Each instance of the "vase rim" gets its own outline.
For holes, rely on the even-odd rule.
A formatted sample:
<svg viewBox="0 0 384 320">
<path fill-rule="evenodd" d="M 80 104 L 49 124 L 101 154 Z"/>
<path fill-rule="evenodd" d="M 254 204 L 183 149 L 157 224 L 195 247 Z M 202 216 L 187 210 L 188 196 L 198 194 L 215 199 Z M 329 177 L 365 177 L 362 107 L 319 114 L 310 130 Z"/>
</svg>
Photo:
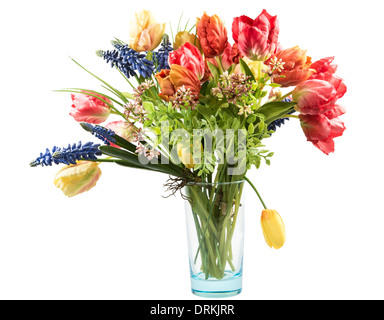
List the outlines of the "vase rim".
<svg viewBox="0 0 384 320">
<path fill-rule="evenodd" d="M 185 185 L 188 187 L 195 186 L 214 186 L 229 185 L 240 184 L 245 182 L 245 179 L 236 181 L 228 182 L 211 182 L 213 183 L 205 182 L 189 182 Z"/>
</svg>

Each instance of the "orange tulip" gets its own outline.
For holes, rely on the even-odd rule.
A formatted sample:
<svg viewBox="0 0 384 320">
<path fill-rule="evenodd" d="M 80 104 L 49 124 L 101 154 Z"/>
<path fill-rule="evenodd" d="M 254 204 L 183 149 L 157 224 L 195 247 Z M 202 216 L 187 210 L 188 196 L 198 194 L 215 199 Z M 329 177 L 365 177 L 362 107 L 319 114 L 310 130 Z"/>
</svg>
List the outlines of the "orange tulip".
<svg viewBox="0 0 384 320">
<path fill-rule="evenodd" d="M 167 69 L 165 70 L 161 70 L 161 72 L 157 73 L 155 76 L 159 83 L 161 92 L 160 92 L 159 96 L 164 100 L 168 102 L 173 95 L 176 91 L 174 86 L 172 82 L 171 83 L 170 74 L 171 70 Z"/>
<path fill-rule="evenodd" d="M 199 38 L 202 50 L 206 57 L 211 58 L 218 56 L 223 53 L 227 45 L 228 39 L 227 35 L 227 31 L 221 19 L 216 15 L 210 17 L 205 13 L 201 18 L 197 18 L 196 29 L 197 27 L 197 34 Z"/>
<path fill-rule="evenodd" d="M 276 55 L 274 59 L 279 60 L 284 63 L 282 70 L 275 70 L 274 74 L 279 76 L 273 78 L 273 82 L 279 84 L 283 87 L 295 86 L 304 81 L 309 79 L 316 70 L 310 68 L 311 64 L 311 57 L 306 55 L 306 50 L 301 50 L 298 45 L 291 48 L 279 51 Z"/>
<path fill-rule="evenodd" d="M 191 93 L 194 95 L 198 96 L 200 92 L 201 86 L 200 80 L 198 78 L 195 72 L 192 71 L 186 68 L 179 65 L 173 64 L 172 66 L 171 64 L 170 78 L 176 90 L 176 91 L 180 88 L 184 86 L 186 89 L 190 89 Z"/>
<path fill-rule="evenodd" d="M 189 89 L 192 94 L 198 97 L 200 92 L 201 87 L 201 83 L 198 78 L 196 73 L 182 66 L 175 64 L 171 65 L 171 70 L 163 70 L 155 76 L 159 83 L 161 91 L 159 95 L 162 99 L 168 102 L 176 92 L 179 88 L 185 87 L 185 89 Z"/>
</svg>

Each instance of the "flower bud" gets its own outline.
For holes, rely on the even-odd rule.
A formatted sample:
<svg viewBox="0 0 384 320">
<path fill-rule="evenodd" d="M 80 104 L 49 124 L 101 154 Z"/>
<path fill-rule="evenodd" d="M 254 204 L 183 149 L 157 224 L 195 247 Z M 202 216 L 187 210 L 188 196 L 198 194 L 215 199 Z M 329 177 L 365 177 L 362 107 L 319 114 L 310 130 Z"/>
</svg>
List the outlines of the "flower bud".
<svg viewBox="0 0 384 320">
<path fill-rule="evenodd" d="M 286 239 L 285 227 L 282 219 L 276 210 L 266 209 L 262 211 L 261 220 L 261 224 L 263 233 L 265 240 L 269 247 L 277 249 L 281 248 L 284 244 Z"/>
</svg>

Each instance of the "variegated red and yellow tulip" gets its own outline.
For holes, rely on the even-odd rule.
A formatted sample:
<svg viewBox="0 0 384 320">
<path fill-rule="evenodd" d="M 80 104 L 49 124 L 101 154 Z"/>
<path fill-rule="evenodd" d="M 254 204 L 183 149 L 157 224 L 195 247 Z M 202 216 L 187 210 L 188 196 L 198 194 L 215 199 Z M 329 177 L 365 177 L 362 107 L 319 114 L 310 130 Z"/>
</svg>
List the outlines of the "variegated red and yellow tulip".
<svg viewBox="0 0 384 320">
<path fill-rule="evenodd" d="M 203 78 L 205 69 L 205 63 L 203 58 L 200 52 L 197 47 L 190 43 L 187 42 L 178 49 L 170 53 L 169 58 L 169 63 L 172 67 L 172 65 L 178 65 L 182 66 L 195 73 L 200 81 Z"/>
<path fill-rule="evenodd" d="M 82 193 L 89 190 L 95 186 L 97 182 L 101 175 L 101 171 L 99 167 L 99 163 L 90 161 L 80 161 L 75 165 L 71 165 L 63 167 L 56 175 L 54 179 L 54 183 L 57 188 L 61 189 L 66 196 L 71 197 Z"/>
<path fill-rule="evenodd" d="M 111 104 L 111 101 L 107 98 L 101 95 L 85 91 L 82 91 L 82 93 L 77 93 L 71 94 L 72 104 L 72 108 L 70 114 L 76 121 L 81 122 L 86 122 L 94 124 L 99 124 L 105 121 L 109 117 L 111 110 L 110 106 L 107 104 Z"/>
</svg>

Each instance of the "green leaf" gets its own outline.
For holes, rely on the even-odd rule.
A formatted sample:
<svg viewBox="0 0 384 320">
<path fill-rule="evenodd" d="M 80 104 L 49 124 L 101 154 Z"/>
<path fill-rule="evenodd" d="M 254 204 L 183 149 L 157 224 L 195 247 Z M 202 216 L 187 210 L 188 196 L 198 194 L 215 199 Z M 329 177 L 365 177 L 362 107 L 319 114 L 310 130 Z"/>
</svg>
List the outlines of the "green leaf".
<svg viewBox="0 0 384 320">
<path fill-rule="evenodd" d="M 217 83 L 219 79 L 220 73 L 220 69 L 213 64 L 209 62 L 207 62 L 209 68 L 216 82 Z"/>
<path fill-rule="evenodd" d="M 240 66 L 243 73 L 247 76 L 249 76 L 252 81 L 256 81 L 253 73 L 249 67 L 243 59 L 238 60 L 240 61 Z"/>
<path fill-rule="evenodd" d="M 124 102 L 127 103 L 128 101 L 126 97 L 119 91 L 100 78 L 88 70 L 79 63 L 73 59 L 71 57 L 71 60 L 84 70 L 97 79 L 103 83 L 108 87 L 109 87 L 112 92 Z"/>
<path fill-rule="evenodd" d="M 252 122 L 248 127 L 248 132 L 249 134 L 253 134 L 254 132 L 254 126 Z"/>
<path fill-rule="evenodd" d="M 213 108 L 209 108 L 202 105 L 199 105 L 197 108 L 198 112 L 202 115 L 207 119 L 208 119 L 215 114 L 213 110 L 211 109 Z"/>
<path fill-rule="evenodd" d="M 155 110 L 153 103 L 148 101 L 144 101 L 143 104 L 144 109 L 149 112 L 154 112 Z"/>
<path fill-rule="evenodd" d="M 102 153 L 109 156 L 120 159 L 126 162 L 139 168 L 160 172 L 176 176 L 180 176 L 180 172 L 177 172 L 173 167 L 172 169 L 172 164 L 167 165 L 165 164 L 150 164 L 152 163 L 144 164 L 140 163 L 138 156 L 134 154 L 128 152 L 114 147 L 108 146 L 101 146 L 99 148 Z"/>
<path fill-rule="evenodd" d="M 271 102 L 264 104 L 261 108 L 257 110 L 257 112 L 264 115 L 265 117 L 265 122 L 268 124 L 278 119 L 283 117 L 293 110 L 293 106 L 297 103 L 295 102 L 288 102 L 278 101 L 276 102 Z"/>
</svg>

